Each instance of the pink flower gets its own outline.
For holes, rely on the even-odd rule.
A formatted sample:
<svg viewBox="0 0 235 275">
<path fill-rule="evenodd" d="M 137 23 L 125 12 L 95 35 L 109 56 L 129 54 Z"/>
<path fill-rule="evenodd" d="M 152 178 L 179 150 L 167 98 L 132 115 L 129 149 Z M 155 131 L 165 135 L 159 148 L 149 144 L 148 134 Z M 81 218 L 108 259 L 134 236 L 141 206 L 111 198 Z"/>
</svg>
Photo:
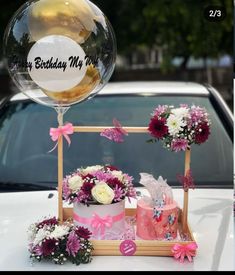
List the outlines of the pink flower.
<svg viewBox="0 0 235 275">
<path fill-rule="evenodd" d="M 67 201 L 68 201 L 71 193 L 71 191 L 68 185 L 67 180 L 68 179 L 64 179 L 63 182 L 63 188 L 62 186 L 63 192 L 63 198 Z"/>
<path fill-rule="evenodd" d="M 166 111 L 167 107 L 168 106 L 160 105 L 154 110 L 153 115 L 153 116 L 157 117 L 161 115 Z"/>
<path fill-rule="evenodd" d="M 184 139 L 176 139 L 172 141 L 171 145 L 171 149 L 176 152 L 182 151 L 186 151 L 186 150 L 188 146 L 188 141 Z"/>
<path fill-rule="evenodd" d="M 97 178 L 97 180 L 106 182 L 107 180 L 112 179 L 114 178 L 112 174 L 110 173 L 105 173 L 102 171 L 97 171 L 91 175 L 93 175 L 93 176 Z"/>
<path fill-rule="evenodd" d="M 202 108 L 198 106 L 196 107 L 197 106 L 192 106 L 190 111 L 190 115 L 192 123 L 200 123 L 198 122 L 203 121 L 207 119 L 207 115 L 206 111 Z"/>
<path fill-rule="evenodd" d="M 114 200 L 115 202 L 119 202 L 125 198 L 125 192 L 122 188 L 118 187 L 118 186 L 117 184 L 114 190 L 114 195 L 115 193 Z"/>
<path fill-rule="evenodd" d="M 66 250 L 68 253 L 68 254 L 73 256 L 74 257 L 75 257 L 77 253 L 81 246 L 80 247 L 80 242 L 77 236 L 73 230 L 69 235 L 68 238 L 66 246 Z"/>
<path fill-rule="evenodd" d="M 42 256 L 43 255 L 43 251 L 41 246 L 38 245 L 33 248 L 33 253 L 38 256 Z"/>
</svg>

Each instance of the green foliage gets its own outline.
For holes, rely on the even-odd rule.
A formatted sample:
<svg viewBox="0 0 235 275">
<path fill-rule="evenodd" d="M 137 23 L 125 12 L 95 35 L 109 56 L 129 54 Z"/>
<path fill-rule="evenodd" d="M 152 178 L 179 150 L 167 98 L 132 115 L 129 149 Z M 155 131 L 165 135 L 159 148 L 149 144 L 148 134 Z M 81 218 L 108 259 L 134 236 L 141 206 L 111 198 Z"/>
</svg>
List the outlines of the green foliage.
<svg viewBox="0 0 235 275">
<path fill-rule="evenodd" d="M 232 44 L 233 30 L 233 4 L 232 0 L 210 0 L 206 1 L 202 0 L 142 0 L 114 0 L 110 1 L 104 0 L 96 0 L 95 2 L 104 12 L 110 20 L 116 33 L 119 53 L 128 53 L 142 46 L 146 46 L 150 48 L 157 46 L 163 47 L 164 53 L 163 67 L 169 68 L 171 58 L 175 56 L 180 56 L 184 58 L 183 66 L 190 56 L 199 57 L 216 57 L 225 53 L 232 54 L 233 50 Z M 218 5 L 226 7 L 227 17 L 221 22 L 210 22 L 204 18 L 204 9 L 211 5 Z"/>
</svg>

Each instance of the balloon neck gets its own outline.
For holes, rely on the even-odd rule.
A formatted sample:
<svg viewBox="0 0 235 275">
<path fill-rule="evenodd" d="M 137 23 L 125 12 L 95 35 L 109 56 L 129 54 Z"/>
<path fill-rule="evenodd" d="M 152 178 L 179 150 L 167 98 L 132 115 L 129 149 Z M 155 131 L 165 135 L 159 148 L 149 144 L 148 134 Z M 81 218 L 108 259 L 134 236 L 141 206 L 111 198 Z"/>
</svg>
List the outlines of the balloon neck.
<svg viewBox="0 0 235 275">
<path fill-rule="evenodd" d="M 64 114 L 68 111 L 69 107 L 56 107 L 55 109 L 57 113 L 57 118 L 58 124 L 59 126 L 63 126 L 63 122 L 64 124 L 63 120 Z"/>
</svg>

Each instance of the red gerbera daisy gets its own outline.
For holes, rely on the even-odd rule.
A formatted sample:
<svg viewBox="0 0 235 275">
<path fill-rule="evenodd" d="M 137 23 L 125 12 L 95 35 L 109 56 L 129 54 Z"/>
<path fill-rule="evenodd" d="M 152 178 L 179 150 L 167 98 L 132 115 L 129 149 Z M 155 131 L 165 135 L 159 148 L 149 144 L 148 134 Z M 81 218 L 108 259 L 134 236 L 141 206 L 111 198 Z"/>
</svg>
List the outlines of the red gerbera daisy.
<svg viewBox="0 0 235 275">
<path fill-rule="evenodd" d="M 152 136 L 153 136 L 158 139 L 162 139 L 168 132 L 168 127 L 166 125 L 166 119 L 164 118 L 159 118 L 153 117 L 150 122 L 148 129 Z"/>
<path fill-rule="evenodd" d="M 118 188 L 122 188 L 123 190 L 123 186 L 124 187 L 122 182 L 121 182 L 116 178 L 111 179 L 113 178 L 111 178 L 107 180 L 107 184 L 113 189 L 115 189 L 117 185 Z"/>
<path fill-rule="evenodd" d="M 92 234 L 88 229 L 80 226 L 80 227 L 77 228 L 75 232 L 76 232 L 77 236 L 78 236 L 85 239 L 89 239 Z"/>
<path fill-rule="evenodd" d="M 195 141 L 197 144 L 201 144 L 205 142 L 208 138 L 210 134 L 210 129 L 207 123 L 203 123 L 205 124 L 201 124 L 196 128 L 195 133 Z"/>
<path fill-rule="evenodd" d="M 55 251 L 56 247 L 56 242 L 58 242 L 54 239 L 46 239 L 42 244 L 42 250 L 43 256 L 48 256 L 53 252 Z"/>
<path fill-rule="evenodd" d="M 85 182 L 81 188 L 81 189 L 84 193 L 86 195 L 91 195 L 91 192 L 92 188 L 96 185 L 94 183 L 90 182 Z"/>
</svg>

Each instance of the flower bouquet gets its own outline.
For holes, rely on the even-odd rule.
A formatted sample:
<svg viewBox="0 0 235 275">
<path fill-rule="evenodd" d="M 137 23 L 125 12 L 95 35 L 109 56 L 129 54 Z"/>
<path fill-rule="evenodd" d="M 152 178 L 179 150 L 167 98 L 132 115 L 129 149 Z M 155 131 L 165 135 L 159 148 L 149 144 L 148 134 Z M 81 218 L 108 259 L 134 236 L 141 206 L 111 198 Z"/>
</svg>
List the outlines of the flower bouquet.
<svg viewBox="0 0 235 275">
<path fill-rule="evenodd" d="M 87 226 L 92 232 L 92 239 L 119 239 L 125 230 L 125 198 L 135 198 L 136 193 L 132 182 L 133 178 L 119 170 L 115 167 L 106 165 L 106 166 L 97 165 L 79 169 L 75 172 L 65 177 L 63 181 L 63 196 L 64 200 L 70 203 L 73 203 L 73 218 L 76 225 L 83 226 Z"/>
<path fill-rule="evenodd" d="M 210 134 L 210 125 L 211 123 L 208 117 L 208 114 L 205 109 L 194 105 L 190 107 L 182 104 L 178 109 L 173 106 L 159 105 L 152 114 L 148 129 L 150 133 L 154 138 L 149 140 L 149 142 L 154 142 L 157 140 L 162 140 L 164 147 L 174 152 L 185 151 L 190 148 L 190 145 L 195 144 L 199 145 L 207 141 Z"/>
<path fill-rule="evenodd" d="M 29 234 L 29 247 L 30 257 L 39 261 L 43 259 L 51 260 L 56 264 L 63 264 L 68 261 L 78 265 L 82 263 L 87 263 L 91 262 L 91 254 L 93 247 L 89 239 L 92 233 L 86 228 L 82 227 L 78 227 L 70 223 L 64 223 L 61 226 L 56 218 L 49 218 L 40 222 L 32 224 L 29 228 L 28 232 Z"/>
</svg>

